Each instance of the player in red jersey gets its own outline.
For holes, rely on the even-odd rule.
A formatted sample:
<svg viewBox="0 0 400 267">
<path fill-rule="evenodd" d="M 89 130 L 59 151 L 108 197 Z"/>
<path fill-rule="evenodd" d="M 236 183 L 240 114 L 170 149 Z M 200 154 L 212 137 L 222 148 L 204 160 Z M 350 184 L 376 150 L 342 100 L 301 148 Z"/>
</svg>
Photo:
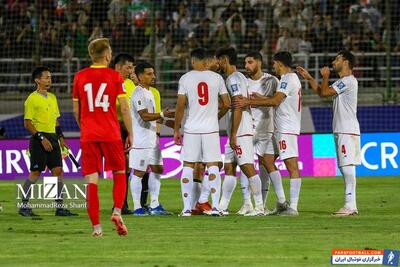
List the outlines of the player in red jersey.
<svg viewBox="0 0 400 267">
<path fill-rule="evenodd" d="M 93 226 L 93 232 L 92 236 L 97 237 L 102 236 L 102 231 L 99 219 L 99 204 L 97 183 L 99 175 L 103 170 L 103 156 L 105 160 L 104 170 L 112 170 L 114 182 L 113 193 L 114 207 L 111 219 L 115 224 L 118 235 L 127 235 L 127 229 L 122 220 L 121 211 L 124 201 L 126 189 L 124 147 L 121 141 L 120 126 L 117 118 L 116 103 L 117 97 L 119 101 L 122 117 L 128 133 L 125 145 L 125 149 L 130 148 L 132 141 L 132 129 L 130 112 L 123 86 L 124 80 L 118 72 L 108 67 L 112 57 L 112 51 L 108 39 L 103 38 L 90 41 L 88 49 L 93 65 L 80 71 L 75 75 L 73 89 L 73 109 L 75 118 L 81 130 L 82 173 L 88 181 L 87 192 L 87 210 Z"/>
</svg>

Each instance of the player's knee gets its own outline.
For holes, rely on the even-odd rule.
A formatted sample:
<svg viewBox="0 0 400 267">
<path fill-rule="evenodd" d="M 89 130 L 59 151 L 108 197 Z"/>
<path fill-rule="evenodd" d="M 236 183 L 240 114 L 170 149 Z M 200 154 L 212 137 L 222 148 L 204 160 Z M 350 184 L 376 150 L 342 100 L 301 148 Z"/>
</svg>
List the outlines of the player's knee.
<svg viewBox="0 0 400 267">
<path fill-rule="evenodd" d="M 209 174 L 209 181 L 212 181 L 216 179 L 216 175 L 214 174 Z"/>
<path fill-rule="evenodd" d="M 51 171 L 52 175 L 55 176 L 59 177 L 62 176 L 62 168 L 60 167 L 55 167 L 57 168 L 53 168 Z"/>
</svg>

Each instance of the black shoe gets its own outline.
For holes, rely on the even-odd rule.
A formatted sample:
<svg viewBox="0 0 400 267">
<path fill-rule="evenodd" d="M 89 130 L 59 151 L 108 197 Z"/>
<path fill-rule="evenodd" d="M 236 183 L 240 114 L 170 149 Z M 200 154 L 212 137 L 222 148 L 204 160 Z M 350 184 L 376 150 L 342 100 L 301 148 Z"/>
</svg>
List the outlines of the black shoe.
<svg viewBox="0 0 400 267">
<path fill-rule="evenodd" d="M 124 207 L 121 211 L 121 214 L 124 215 L 130 215 L 134 212 L 130 210 L 129 209 Z"/>
<path fill-rule="evenodd" d="M 78 216 L 78 214 L 70 212 L 68 209 L 57 208 L 59 209 L 56 209 L 55 216 Z"/>
<path fill-rule="evenodd" d="M 18 214 L 22 215 L 20 216 L 29 217 L 35 217 L 40 216 L 34 213 L 33 212 L 31 208 L 20 208 Z"/>
</svg>

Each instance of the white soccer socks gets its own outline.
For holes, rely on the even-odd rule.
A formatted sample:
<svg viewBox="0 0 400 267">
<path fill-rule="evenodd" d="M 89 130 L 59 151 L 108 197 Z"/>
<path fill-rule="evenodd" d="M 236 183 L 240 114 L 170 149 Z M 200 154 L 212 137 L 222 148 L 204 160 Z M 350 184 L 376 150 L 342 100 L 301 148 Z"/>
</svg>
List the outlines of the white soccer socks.
<svg viewBox="0 0 400 267">
<path fill-rule="evenodd" d="M 357 209 L 356 200 L 356 177 L 355 166 L 343 166 L 345 167 L 340 167 L 341 172 L 344 178 L 345 186 L 345 193 L 344 191 L 345 197 L 345 208 L 352 209 Z"/>
<path fill-rule="evenodd" d="M 133 172 L 130 175 L 130 184 L 131 192 L 133 200 L 134 206 L 134 210 L 141 208 L 142 208 L 140 201 L 142 186 L 141 178 L 137 176 L 134 175 Z"/>
<path fill-rule="evenodd" d="M 235 176 L 225 175 L 224 180 L 222 186 L 222 195 L 221 200 L 219 206 L 219 210 L 222 211 L 227 210 L 233 193 L 235 189 L 237 182 L 237 180 Z"/>
<path fill-rule="evenodd" d="M 291 178 L 290 181 L 290 208 L 297 211 L 298 201 L 299 201 L 299 197 L 301 186 L 301 182 L 302 182 L 301 178 Z"/>
<path fill-rule="evenodd" d="M 159 198 L 161 182 L 160 181 L 161 175 L 156 173 L 151 172 L 149 175 L 148 187 L 149 189 L 150 197 L 151 201 L 150 204 L 150 208 L 155 208 L 159 206 Z"/>
<path fill-rule="evenodd" d="M 271 172 L 269 174 L 270 177 L 279 203 L 284 203 L 286 200 L 285 193 L 283 188 L 281 175 L 278 169 L 277 171 Z"/>
<path fill-rule="evenodd" d="M 181 177 L 181 193 L 184 206 L 183 211 L 191 211 L 192 198 L 191 193 L 193 185 L 193 168 L 187 167 L 183 167 L 183 169 Z"/>
<path fill-rule="evenodd" d="M 212 208 L 218 209 L 219 202 L 221 194 L 221 177 L 220 175 L 218 166 L 212 166 L 208 168 L 208 177 L 211 195 L 212 204 Z"/>
</svg>

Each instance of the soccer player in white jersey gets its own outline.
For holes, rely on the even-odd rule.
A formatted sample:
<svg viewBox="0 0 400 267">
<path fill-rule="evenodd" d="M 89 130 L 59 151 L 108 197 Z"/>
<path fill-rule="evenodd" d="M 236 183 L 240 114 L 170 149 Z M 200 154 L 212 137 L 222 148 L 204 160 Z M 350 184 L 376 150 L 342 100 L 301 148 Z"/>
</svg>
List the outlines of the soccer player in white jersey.
<svg viewBox="0 0 400 267">
<path fill-rule="evenodd" d="M 183 167 L 181 179 L 181 190 L 184 207 L 180 216 L 191 216 L 191 204 L 193 181 L 193 175 L 194 167 L 196 162 L 202 162 L 206 163 L 208 171 L 208 178 L 206 182 L 210 185 L 212 204 L 211 215 L 219 215 L 218 206 L 221 188 L 221 181 L 219 164 L 222 160 L 220 147 L 219 130 L 219 125 L 218 120 L 228 111 L 230 104 L 229 97 L 222 76 L 212 71 L 208 70 L 206 51 L 202 47 L 191 51 L 191 59 L 193 70 L 183 75 L 179 81 L 178 97 L 176 107 L 174 134 L 174 140 L 177 145 L 183 145 L 182 151 Z M 180 129 L 185 107 L 187 107 L 187 118 L 184 127 L 184 136 L 183 141 L 180 133 Z M 219 97 L 222 101 L 222 107 L 218 112 L 218 107 Z"/>
<path fill-rule="evenodd" d="M 290 207 L 282 211 L 278 211 L 279 215 L 290 216 L 298 216 L 298 211 L 297 209 L 301 185 L 301 180 L 298 165 L 298 150 L 297 137 L 300 133 L 301 115 L 301 84 L 299 79 L 293 71 L 291 67 L 292 63 L 292 55 L 288 52 L 278 52 L 273 57 L 273 66 L 277 75 L 281 76 L 276 93 L 271 97 L 253 93 L 251 103 L 252 106 L 271 106 L 275 108 L 274 120 L 275 132 L 275 137 L 279 150 L 280 159 L 284 161 L 286 167 L 290 175 Z M 243 106 L 244 99 L 237 99 L 233 105 L 237 107 Z"/>
<path fill-rule="evenodd" d="M 132 170 L 130 178 L 131 180 L 131 190 L 134 206 L 134 210 L 133 215 L 142 216 L 147 214 L 140 201 L 142 185 L 142 178 L 150 166 L 149 185 L 149 189 L 151 201 L 150 206 L 149 213 L 153 215 L 165 215 L 169 214 L 162 206 L 159 202 L 160 182 L 160 178 L 163 171 L 163 165 L 157 132 L 157 121 L 167 118 L 173 118 L 175 114 L 167 109 L 163 110 L 160 114 L 155 112 L 155 102 L 153 93 L 150 90 L 150 86 L 154 86 L 155 78 L 154 68 L 150 63 L 142 62 L 135 67 L 135 72 L 139 80 L 139 84 L 135 89 L 131 97 L 131 110 L 133 125 L 133 147 L 129 154 L 129 166 Z"/>
<path fill-rule="evenodd" d="M 225 146 L 225 154 L 224 165 L 225 175 L 222 190 L 222 195 L 219 208 L 222 213 L 227 215 L 229 202 L 236 185 L 236 165 L 240 166 L 241 171 L 245 174 L 249 181 L 249 185 L 255 202 L 255 208 L 252 213 L 246 214 L 250 216 L 264 215 L 264 208 L 261 190 L 261 181 L 254 167 L 253 124 L 253 120 L 250 108 L 233 108 L 228 115 L 228 127 L 227 131 L 230 143 Z M 249 86 L 247 78 L 241 73 L 237 71 L 236 67 L 237 61 L 237 55 L 234 48 L 223 48 L 216 51 L 216 55 L 218 59 L 221 71 L 223 71 L 227 77 L 226 80 L 226 86 L 233 102 L 237 98 L 249 96 Z"/>
<path fill-rule="evenodd" d="M 279 154 L 276 142 L 274 136 L 274 124 L 273 120 L 274 114 L 274 108 L 264 106 L 262 107 L 252 107 L 251 109 L 255 128 L 254 149 L 259 161 L 260 177 L 262 185 L 262 190 L 265 212 L 267 214 L 274 214 L 287 209 L 288 204 L 286 200 L 282 184 L 282 179 L 280 173 L 275 164 L 275 161 Z M 277 89 L 279 81 L 275 76 L 262 72 L 262 55 L 258 52 L 251 52 L 245 56 L 245 68 L 248 75 L 249 89 L 250 93 L 256 93 L 270 97 L 274 95 Z M 252 209 L 247 179 L 243 179 L 241 174 L 241 186 L 244 204 L 238 214 L 245 214 Z M 267 195 L 271 178 L 278 200 L 275 212 L 269 212 L 266 206 Z M 251 99 L 247 99 L 247 104 L 251 106 Z"/>
<path fill-rule="evenodd" d="M 335 212 L 334 215 L 341 216 L 357 215 L 358 213 L 356 202 L 356 175 L 355 166 L 361 164 L 360 151 L 360 129 L 356 114 L 357 110 L 357 104 L 358 82 L 351 72 L 354 64 L 354 55 L 348 51 L 340 51 L 332 63 L 333 69 L 341 78 L 329 87 L 329 81 L 330 71 L 328 67 L 325 67 L 320 70 L 322 77 L 322 83 L 318 84 L 316 80 L 310 75 L 308 71 L 301 67 L 297 67 L 297 71 L 301 74 L 302 77 L 308 81 L 313 91 L 321 97 L 333 97 L 333 131 L 335 139 L 337 157 L 339 168 L 343 176 L 345 184 L 345 191 L 344 193 L 345 203 L 344 207 Z"/>
</svg>

